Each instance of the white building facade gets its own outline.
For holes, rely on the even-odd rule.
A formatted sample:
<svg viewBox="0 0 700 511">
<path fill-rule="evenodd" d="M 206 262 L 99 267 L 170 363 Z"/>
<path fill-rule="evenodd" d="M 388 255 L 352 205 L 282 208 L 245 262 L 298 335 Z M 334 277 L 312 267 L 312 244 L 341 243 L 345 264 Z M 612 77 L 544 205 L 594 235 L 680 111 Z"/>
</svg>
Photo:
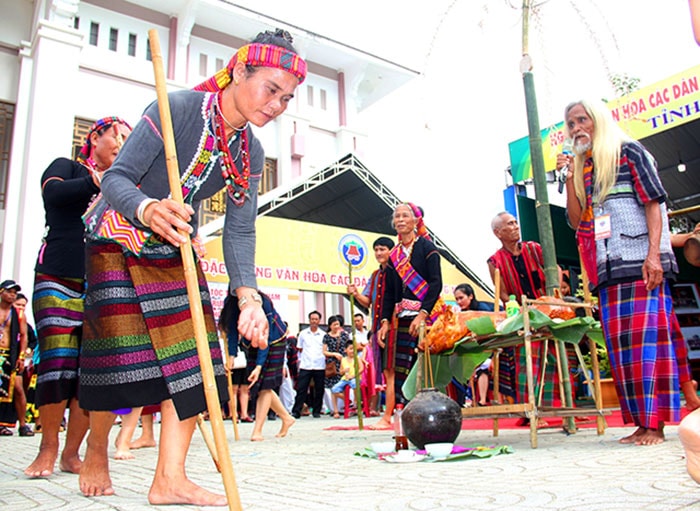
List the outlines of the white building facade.
<svg viewBox="0 0 700 511">
<path fill-rule="evenodd" d="M 416 72 L 298 27 L 299 20 L 272 20 L 261 14 L 218 0 L 89 0 L 0 0 L 0 203 L 0 279 L 13 278 L 29 291 L 33 281 L 34 265 L 44 229 L 44 214 L 39 178 L 55 157 L 71 157 L 93 120 L 115 114 L 135 125 L 147 105 L 155 99 L 153 71 L 148 44 L 148 30 L 157 28 L 170 90 L 191 88 L 224 66 L 238 48 L 262 30 L 286 29 L 293 35 L 298 51 L 309 63 L 309 74 L 285 114 L 256 133 L 266 151 L 266 172 L 263 192 L 288 186 L 327 166 L 341 156 L 353 152 L 361 156 L 366 142 L 365 130 L 359 124 L 357 113 L 415 76 Z"/>
</svg>

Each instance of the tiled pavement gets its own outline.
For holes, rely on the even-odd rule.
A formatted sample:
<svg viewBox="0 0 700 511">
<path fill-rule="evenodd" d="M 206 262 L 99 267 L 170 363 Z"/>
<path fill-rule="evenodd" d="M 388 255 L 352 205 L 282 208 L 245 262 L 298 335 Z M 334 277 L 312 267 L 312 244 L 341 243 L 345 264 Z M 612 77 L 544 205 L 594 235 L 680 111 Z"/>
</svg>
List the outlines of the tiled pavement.
<svg viewBox="0 0 700 511">
<path fill-rule="evenodd" d="M 231 421 L 225 422 L 235 474 L 243 508 L 249 511 L 285 510 L 290 511 L 340 510 L 344 511 L 451 510 L 609 510 L 660 511 L 700 509 L 700 488 L 686 474 L 683 454 L 674 425 L 667 427 L 667 441 L 659 446 L 641 447 L 618 444 L 617 439 L 631 432 L 631 428 L 608 429 L 604 436 L 597 436 L 594 429 L 582 429 L 574 435 L 566 436 L 560 429 L 540 432 L 538 449 L 530 449 L 528 429 L 502 430 L 499 437 L 492 438 L 490 431 L 463 430 L 457 441 L 460 445 L 510 445 L 515 453 L 481 460 L 429 463 L 392 464 L 352 455 L 374 441 L 391 440 L 391 431 L 325 431 L 328 426 L 356 424 L 356 420 L 302 417 L 284 440 L 273 438 L 280 421 L 268 422 L 265 427 L 266 441 L 253 443 L 248 440 L 252 424 L 240 424 L 241 441 L 234 442 Z M 28 480 L 22 472 L 36 454 L 41 436 L 21 437 L 0 437 L 0 510 L 109 510 L 136 511 L 155 508 L 148 505 L 146 498 L 156 460 L 156 449 L 135 450 L 136 460 L 111 462 L 111 472 L 116 496 L 85 499 L 78 490 L 77 476 L 58 472 L 46 480 Z M 223 493 L 223 485 L 199 432 L 195 432 L 187 466 L 188 474 L 194 481 L 211 490 Z M 194 510 L 195 506 L 167 506 L 168 510 Z M 112 440 L 119 430 L 114 426 Z"/>
</svg>

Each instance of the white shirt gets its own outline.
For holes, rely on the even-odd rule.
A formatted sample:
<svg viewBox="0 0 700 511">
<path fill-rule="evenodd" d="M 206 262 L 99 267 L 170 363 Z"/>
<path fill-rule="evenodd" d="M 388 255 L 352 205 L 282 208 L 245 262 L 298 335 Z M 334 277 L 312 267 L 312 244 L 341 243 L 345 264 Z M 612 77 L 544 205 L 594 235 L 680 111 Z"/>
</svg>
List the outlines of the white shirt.
<svg viewBox="0 0 700 511">
<path fill-rule="evenodd" d="M 367 345 L 368 343 L 368 339 L 369 333 L 367 329 L 366 328 L 361 331 L 356 329 L 355 331 L 356 339 L 357 343 L 363 346 Z"/>
<path fill-rule="evenodd" d="M 326 364 L 325 361 L 326 359 L 323 353 L 323 339 L 326 333 L 319 328 L 313 333 L 310 328 L 306 328 L 299 333 L 297 344 L 298 349 L 302 350 L 299 359 L 299 368 L 306 370 L 318 370 L 325 369 Z"/>
</svg>

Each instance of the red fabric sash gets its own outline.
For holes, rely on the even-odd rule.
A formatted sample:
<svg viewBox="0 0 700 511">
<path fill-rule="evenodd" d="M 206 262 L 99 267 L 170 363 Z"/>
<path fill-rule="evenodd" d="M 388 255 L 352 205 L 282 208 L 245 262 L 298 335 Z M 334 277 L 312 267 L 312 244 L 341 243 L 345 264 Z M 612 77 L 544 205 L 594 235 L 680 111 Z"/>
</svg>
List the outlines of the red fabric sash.
<svg viewBox="0 0 700 511">
<path fill-rule="evenodd" d="M 542 269 L 543 265 L 543 258 L 539 246 L 531 242 L 522 242 L 521 247 L 521 255 L 525 264 L 530 285 L 536 298 L 545 295 L 545 277 Z M 504 248 L 500 248 L 492 257 L 496 266 L 500 271 L 506 291 L 510 294 L 514 294 L 519 303 L 524 293 L 517 270 L 513 261 L 513 254 Z M 536 287 L 532 275 L 533 271 L 537 272 L 540 278 L 540 288 Z"/>
<path fill-rule="evenodd" d="M 590 283 L 595 287 L 598 283 L 598 279 L 596 259 L 596 247 L 594 221 L 595 217 L 592 206 L 593 184 L 593 161 L 589 151 L 584 164 L 583 171 L 586 204 L 581 216 L 579 224 L 576 233 L 577 242 L 582 263 L 588 277 Z"/>
</svg>

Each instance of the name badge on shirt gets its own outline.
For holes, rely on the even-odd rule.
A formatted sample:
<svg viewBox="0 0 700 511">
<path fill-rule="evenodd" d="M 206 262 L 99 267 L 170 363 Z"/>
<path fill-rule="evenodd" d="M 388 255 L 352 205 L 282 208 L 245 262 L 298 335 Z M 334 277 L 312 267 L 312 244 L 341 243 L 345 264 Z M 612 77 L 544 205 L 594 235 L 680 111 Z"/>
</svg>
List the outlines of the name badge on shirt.
<svg viewBox="0 0 700 511">
<path fill-rule="evenodd" d="M 595 233 L 595 240 L 600 240 L 607 239 L 611 237 L 611 222 L 609 214 L 601 214 L 603 215 L 596 216 L 594 221 Z"/>
</svg>

